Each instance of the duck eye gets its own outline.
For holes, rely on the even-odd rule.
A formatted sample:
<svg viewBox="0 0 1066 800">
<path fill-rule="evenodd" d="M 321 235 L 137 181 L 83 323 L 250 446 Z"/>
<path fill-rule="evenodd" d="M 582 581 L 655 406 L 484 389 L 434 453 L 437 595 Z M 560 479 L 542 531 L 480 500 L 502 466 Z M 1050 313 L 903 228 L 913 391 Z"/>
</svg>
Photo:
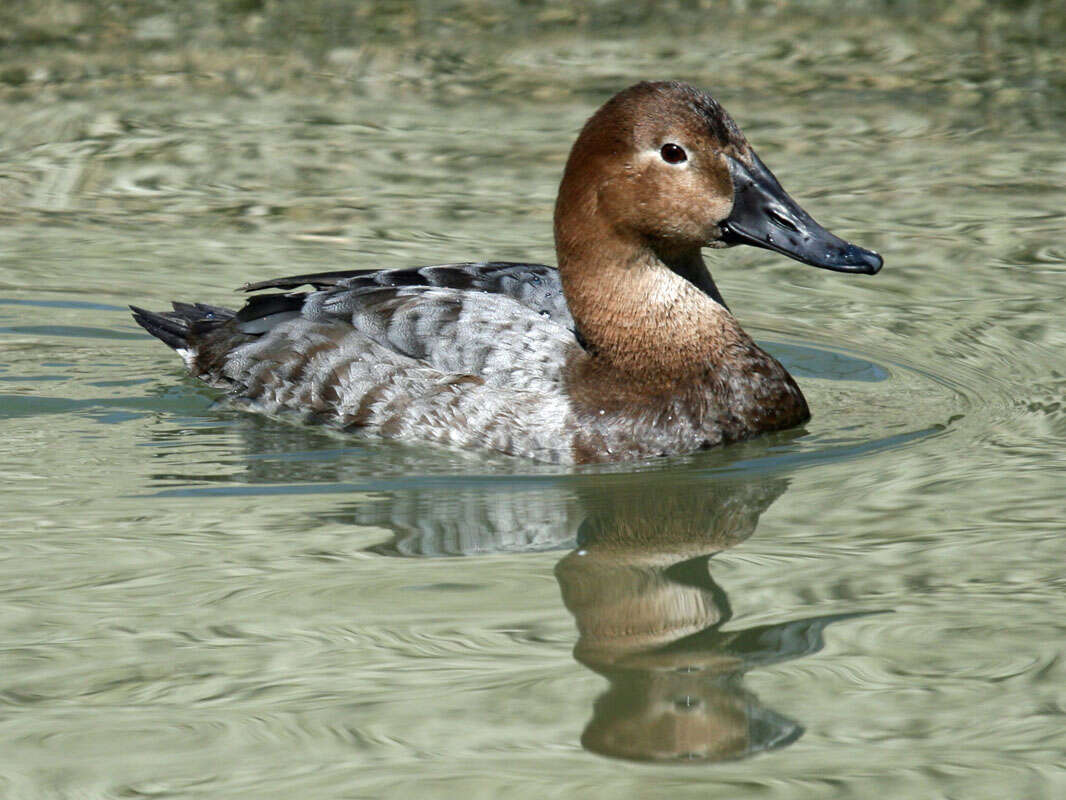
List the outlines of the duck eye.
<svg viewBox="0 0 1066 800">
<path fill-rule="evenodd" d="M 671 164 L 678 164 L 687 160 L 687 155 L 684 149 L 678 145 L 673 143 L 668 143 L 661 146 L 660 154 L 663 160 Z"/>
</svg>

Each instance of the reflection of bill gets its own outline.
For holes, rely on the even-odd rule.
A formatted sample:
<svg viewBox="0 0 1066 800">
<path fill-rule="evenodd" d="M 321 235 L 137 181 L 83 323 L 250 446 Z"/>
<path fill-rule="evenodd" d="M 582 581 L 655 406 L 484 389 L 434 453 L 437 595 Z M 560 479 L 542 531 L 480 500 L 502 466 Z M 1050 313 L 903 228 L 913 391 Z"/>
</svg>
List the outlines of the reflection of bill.
<svg viewBox="0 0 1066 800">
<path fill-rule="evenodd" d="M 797 722 L 766 708 L 742 684 L 743 675 L 749 668 L 808 655 L 822 648 L 822 630 L 833 621 L 853 615 L 822 616 L 733 632 L 719 631 L 731 615 L 727 597 L 709 575 L 710 557 L 746 538 L 754 531 L 761 513 L 788 487 L 785 480 L 644 487 L 628 494 L 589 499 L 595 508 L 580 529 L 578 547 L 558 563 L 556 572 L 565 605 L 575 617 L 580 636 L 574 651 L 577 660 L 605 677 L 611 685 L 596 701 L 592 718 L 582 736 L 582 745 L 594 752 L 627 759 L 714 761 L 741 757 L 791 744 L 804 730 Z"/>
</svg>

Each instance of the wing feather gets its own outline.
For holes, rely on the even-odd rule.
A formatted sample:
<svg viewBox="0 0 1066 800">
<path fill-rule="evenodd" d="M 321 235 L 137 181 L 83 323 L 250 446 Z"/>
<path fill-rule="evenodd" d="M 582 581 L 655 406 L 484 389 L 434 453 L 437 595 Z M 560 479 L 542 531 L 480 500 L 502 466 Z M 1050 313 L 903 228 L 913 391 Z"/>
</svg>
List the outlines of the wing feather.
<svg viewBox="0 0 1066 800">
<path fill-rule="evenodd" d="M 273 289 L 292 290 L 306 285 L 321 290 L 346 288 L 354 290 L 378 287 L 440 287 L 507 296 L 567 327 L 574 327 L 563 295 L 558 273 L 555 268 L 541 264 L 509 262 L 465 262 L 409 268 L 371 271 L 352 270 L 299 275 L 246 284 L 241 290 L 251 292 Z"/>
</svg>

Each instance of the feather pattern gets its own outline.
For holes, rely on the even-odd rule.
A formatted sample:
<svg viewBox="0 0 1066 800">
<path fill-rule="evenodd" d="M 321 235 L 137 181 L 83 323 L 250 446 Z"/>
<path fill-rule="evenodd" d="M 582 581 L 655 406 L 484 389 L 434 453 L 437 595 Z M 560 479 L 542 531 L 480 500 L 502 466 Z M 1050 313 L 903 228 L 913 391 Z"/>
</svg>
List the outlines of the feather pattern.
<svg viewBox="0 0 1066 800">
<path fill-rule="evenodd" d="M 386 286 L 441 287 L 507 296 L 566 327 L 573 327 L 573 322 L 563 294 L 558 269 L 542 264 L 506 262 L 462 262 L 410 268 L 371 271 L 355 270 L 307 274 L 246 284 L 241 290 L 251 292 L 272 289 L 293 289 L 308 285 L 318 289 L 339 288 L 356 289 Z"/>
<path fill-rule="evenodd" d="M 371 273 L 339 273 L 278 279 L 253 287 L 286 289 L 309 284 L 318 290 L 256 295 L 238 312 L 215 309 L 206 325 L 201 307 L 175 304 L 175 311 L 159 314 L 137 309 L 137 321 L 172 346 L 185 351 L 193 373 L 215 386 L 226 387 L 239 402 L 269 413 L 292 411 L 342 427 L 361 427 L 391 438 L 432 441 L 463 447 L 479 447 L 555 462 L 573 460 L 564 426 L 572 415 L 562 386 L 564 365 L 583 351 L 565 322 L 571 322 L 553 269 L 544 265 L 494 264 L 464 264 Z"/>
</svg>

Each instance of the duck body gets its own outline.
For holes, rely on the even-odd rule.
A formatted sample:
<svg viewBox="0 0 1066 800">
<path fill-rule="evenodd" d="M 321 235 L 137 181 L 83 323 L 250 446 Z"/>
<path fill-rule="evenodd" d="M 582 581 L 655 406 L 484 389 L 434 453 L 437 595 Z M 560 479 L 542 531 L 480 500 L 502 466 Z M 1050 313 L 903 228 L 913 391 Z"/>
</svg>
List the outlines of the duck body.
<svg viewBox="0 0 1066 800">
<path fill-rule="evenodd" d="M 749 148 L 732 121 L 710 97 L 682 84 L 639 84 L 613 98 L 589 121 L 572 150 L 557 201 L 555 233 L 560 266 L 495 262 L 452 264 L 398 270 L 333 272 L 276 279 L 243 287 L 256 293 L 241 310 L 175 303 L 173 312 L 133 311 L 137 322 L 180 353 L 192 373 L 260 412 L 292 412 L 345 429 L 360 429 L 390 438 L 488 450 L 555 463 L 622 461 L 689 452 L 800 424 L 810 417 L 803 394 L 782 366 L 753 342 L 728 310 L 702 260 L 700 249 L 743 242 L 775 249 L 809 263 L 843 271 L 877 272 L 880 257 L 835 238 L 797 207 Z"/>
</svg>

